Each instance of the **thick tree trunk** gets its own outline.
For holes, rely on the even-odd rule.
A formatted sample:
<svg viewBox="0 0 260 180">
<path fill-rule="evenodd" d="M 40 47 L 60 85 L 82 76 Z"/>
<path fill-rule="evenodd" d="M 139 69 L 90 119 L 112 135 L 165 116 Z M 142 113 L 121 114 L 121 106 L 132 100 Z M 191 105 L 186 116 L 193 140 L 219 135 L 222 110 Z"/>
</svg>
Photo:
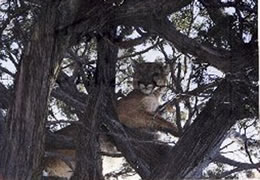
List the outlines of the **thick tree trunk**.
<svg viewBox="0 0 260 180">
<path fill-rule="evenodd" d="M 172 179 L 195 178 L 197 175 L 197 167 L 200 167 L 202 163 L 214 157 L 214 153 L 219 146 L 228 130 L 236 123 L 236 121 L 244 117 L 249 117 L 249 112 L 246 108 L 247 100 L 251 95 L 247 86 L 244 82 L 237 82 L 232 78 L 224 81 L 221 83 L 210 101 L 206 105 L 204 109 L 196 119 L 195 121 L 179 140 L 170 153 L 167 159 L 163 163 L 163 165 L 156 168 L 149 179 L 157 180 L 158 179 Z"/>
<path fill-rule="evenodd" d="M 44 124 L 46 117 L 46 109 L 51 83 L 55 78 L 55 72 L 60 62 L 61 56 L 67 46 L 68 36 L 64 34 L 61 39 L 58 33 L 64 33 L 72 35 L 76 28 L 78 33 L 84 31 L 95 31 L 105 25 L 109 21 L 114 23 L 124 21 L 123 24 L 140 25 L 152 30 L 173 43 L 181 50 L 199 57 L 223 71 L 230 72 L 232 58 L 223 58 L 230 55 L 201 45 L 179 33 L 167 23 L 159 22 L 152 16 L 157 13 L 166 15 L 179 7 L 190 3 L 190 0 L 182 1 L 180 6 L 169 0 L 162 1 L 160 6 L 152 1 L 125 1 L 122 6 L 115 7 L 101 0 L 97 1 L 72 0 L 50 1 L 50 6 L 42 7 L 43 13 L 33 32 L 32 38 L 23 56 L 20 67 L 15 83 L 15 96 L 9 110 L 6 126 L 6 135 L 4 143 L 1 147 L 0 164 L 0 172 L 4 175 L 6 180 L 37 179 L 37 174 L 42 173 L 40 168 L 44 139 Z M 151 179 L 172 179 L 190 177 L 194 174 L 194 169 L 203 163 L 205 156 L 210 155 L 219 144 L 227 130 L 243 115 L 244 97 L 233 93 L 237 90 L 245 94 L 243 87 L 235 83 L 233 91 L 229 82 L 223 82 L 212 99 L 191 127 L 185 133 L 171 152 L 170 157 L 166 160 L 164 165 L 160 165 L 155 169 Z M 97 131 L 102 119 L 107 119 L 106 113 L 114 110 L 112 97 L 114 88 L 115 64 L 117 49 L 111 46 L 104 39 L 100 39 L 98 45 L 98 64 L 95 88 L 90 92 L 89 107 L 86 113 L 86 117 L 80 117 L 85 127 L 80 127 L 80 132 L 77 157 L 78 161 L 74 179 L 102 179 L 100 157 L 97 136 Z M 154 156 L 152 147 L 143 145 L 140 149 L 139 143 L 134 144 L 139 148 L 131 148 L 127 142 L 115 136 L 116 143 L 129 162 L 142 177 L 148 177 L 152 168 L 157 164 L 157 156 L 160 160 L 159 151 Z M 112 132 L 125 133 L 111 122 L 106 122 Z M 155 27 L 151 24 L 144 26 L 148 20 L 153 20 Z M 67 4 L 71 6 L 72 12 L 65 8 Z M 65 22 L 61 25 L 57 25 L 58 19 Z M 62 3 L 59 8 L 53 3 Z M 155 7 L 158 11 L 151 11 L 151 7 Z M 149 2 L 148 6 L 142 3 Z M 119 16 L 121 11 L 121 19 L 114 14 Z M 148 17 L 144 21 L 142 17 Z"/>
<path fill-rule="evenodd" d="M 6 134 L 5 141 L 1 147 L 0 162 L 0 170 L 5 180 L 25 180 L 37 179 L 42 172 L 41 166 L 43 154 L 44 137 L 44 131 L 45 121 L 47 117 L 47 105 L 51 84 L 55 81 L 55 77 L 57 73 L 66 44 L 66 38 L 59 39 L 60 35 L 55 32 L 55 28 L 57 24 L 57 3 L 45 3 L 49 5 L 42 8 L 43 10 L 37 23 L 34 28 L 30 41 L 25 49 L 20 63 L 20 67 L 16 76 L 15 83 L 15 89 L 13 101 L 9 107 L 5 128 Z"/>
</svg>

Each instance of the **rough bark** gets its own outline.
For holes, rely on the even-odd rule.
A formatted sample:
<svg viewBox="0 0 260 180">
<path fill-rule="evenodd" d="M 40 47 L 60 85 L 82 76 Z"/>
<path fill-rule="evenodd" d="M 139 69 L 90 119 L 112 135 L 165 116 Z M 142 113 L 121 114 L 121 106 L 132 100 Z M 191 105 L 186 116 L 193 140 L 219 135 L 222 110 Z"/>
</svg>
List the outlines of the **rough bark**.
<svg viewBox="0 0 260 180">
<path fill-rule="evenodd" d="M 244 117 L 248 117 L 249 113 L 248 109 L 245 108 L 247 103 L 248 103 L 245 97 L 250 97 L 249 89 L 247 87 L 246 82 L 235 82 L 235 79 L 231 79 L 225 80 L 221 83 L 211 99 L 200 114 L 195 121 L 179 140 L 170 153 L 167 160 L 162 166 L 155 168 L 150 178 L 148 179 L 172 179 L 195 178 L 196 174 L 195 169 L 207 160 L 213 157 L 213 153 L 219 146 L 228 130 L 240 119 Z"/>
<path fill-rule="evenodd" d="M 211 45 L 206 45 L 202 44 L 178 31 L 174 26 L 168 19 L 167 15 L 170 13 L 173 13 L 190 3 L 190 1 L 183 1 L 180 3 L 175 2 L 170 4 L 167 0 L 160 3 L 155 2 L 156 6 L 151 5 L 151 1 L 143 1 L 139 3 L 134 4 L 129 2 L 124 4 L 125 6 L 120 7 L 114 12 L 117 16 L 109 21 L 110 22 L 115 24 L 122 25 L 137 26 L 145 28 L 149 32 L 155 33 L 160 36 L 172 43 L 179 51 L 185 54 L 190 54 L 197 58 L 200 63 L 208 63 L 224 73 L 239 71 L 243 70 L 246 67 L 255 66 L 257 63 L 256 59 L 257 55 L 256 48 L 257 50 L 257 46 L 255 43 L 254 47 L 249 47 L 248 45 L 242 46 L 242 41 L 240 44 L 241 46 L 236 50 L 237 44 L 235 40 L 235 48 L 228 50 L 221 48 L 217 48 Z M 137 7 L 137 4 L 143 7 L 141 8 Z M 243 60 L 245 59 L 250 59 L 247 61 Z M 157 10 L 153 10 L 154 7 Z M 252 56 L 248 56 L 249 53 Z"/>
<path fill-rule="evenodd" d="M 113 96 L 115 84 L 115 65 L 117 57 L 117 53 L 118 49 L 115 47 L 110 45 L 102 36 L 105 36 L 109 39 L 114 38 L 115 34 L 114 28 L 109 28 L 107 31 L 103 32 L 101 37 L 97 37 L 97 50 L 98 54 L 97 67 L 94 85 L 89 92 L 88 108 L 84 114 L 84 116 L 80 117 L 80 121 L 85 125 L 79 127 L 78 144 L 77 148 L 76 167 L 75 172 L 72 179 L 79 180 L 96 180 L 103 179 L 102 170 L 102 166 L 100 150 L 98 139 L 100 131 L 100 127 L 101 123 L 104 118 L 104 114 L 109 106 L 113 106 L 113 104 L 108 104 L 112 102 L 105 99 L 111 99 Z"/>
<path fill-rule="evenodd" d="M 127 1 L 121 6 L 115 7 L 101 1 L 85 1 L 81 0 L 71 1 L 60 1 L 64 3 L 58 8 L 66 14 L 61 17 L 62 25 L 57 25 L 57 6 L 51 3 L 47 8 L 43 7 L 43 15 L 37 23 L 31 40 L 23 56 L 15 83 L 15 96 L 12 103 L 8 103 L 10 107 L 7 119 L 5 144 L 1 147 L 0 168 L 6 179 L 37 179 L 36 174 L 40 172 L 40 164 L 44 139 L 43 129 L 46 116 L 47 101 L 52 80 L 54 79 L 55 70 L 58 66 L 63 52 L 67 45 L 67 39 L 69 35 L 76 36 L 83 32 L 87 33 L 99 30 L 107 23 L 139 26 L 156 33 L 174 44 L 180 50 L 185 53 L 189 53 L 225 72 L 241 70 L 246 66 L 255 66 L 256 55 L 253 51 L 247 51 L 235 53 L 204 46 L 180 33 L 165 20 L 165 16 L 192 2 L 190 1 L 176 1 L 166 0 L 158 2 L 153 0 L 137 1 Z M 210 102 L 191 127 L 186 132 L 172 151 L 167 163 L 154 168 L 160 158 L 159 152 L 149 151 L 153 146 L 141 146 L 133 150 L 131 146 L 118 137 L 114 136 L 117 144 L 133 167 L 142 177 L 147 178 L 150 174 L 151 167 L 155 169 L 151 179 L 172 179 L 189 177 L 199 164 L 203 163 L 203 158 L 212 153 L 227 131 L 237 119 L 243 117 L 240 106 L 244 105 L 243 98 L 248 96 L 241 85 L 225 82 L 219 88 Z M 98 61 L 98 68 L 96 76 L 96 82 L 90 102 L 89 108 L 86 113 L 87 117 L 80 117 L 85 126 L 81 127 L 78 148 L 78 164 L 74 179 L 95 179 L 102 178 L 100 172 L 100 158 L 98 152 L 97 129 L 101 119 L 106 119 L 102 112 L 114 111 L 111 105 L 112 92 L 108 91 L 114 84 L 114 64 L 115 59 L 114 48 L 110 49 L 109 44 L 100 40 L 99 55 L 103 54 Z M 112 133 L 125 133 L 116 124 L 112 119 L 108 125 Z M 230 94 L 233 87 L 245 95 Z M 73 101 L 75 107 L 80 106 L 80 111 L 84 110 L 84 106 Z M 66 12 L 66 3 L 70 4 L 72 10 Z M 249 57 L 250 61 L 246 61 L 248 56 L 252 52 L 255 56 Z M 59 33 L 63 33 L 62 38 L 59 39 Z M 103 100 L 97 97 L 101 95 Z M 95 162 L 93 167 L 91 161 Z M 87 126 L 91 131 L 86 130 Z M 67 102 L 72 102 L 70 98 Z M 156 157 L 156 161 L 151 159 Z"/>
<path fill-rule="evenodd" d="M 59 34 L 55 33 L 55 28 L 57 25 L 57 9 L 58 3 L 50 3 L 49 1 L 43 9 L 38 22 L 35 26 L 30 41 L 26 47 L 21 60 L 18 72 L 15 79 L 15 86 L 13 102 L 10 104 L 6 121 L 6 134 L 4 143 L 1 147 L 0 164 L 0 170 L 5 180 L 20 180 L 24 179 L 29 180 L 34 179 L 38 179 L 41 172 L 41 159 L 43 154 L 45 121 L 47 114 L 47 103 L 51 85 L 55 80 L 55 76 L 57 72 L 64 50 L 68 41 L 65 36 L 61 41 Z"/>
<path fill-rule="evenodd" d="M 154 138 L 151 134 L 143 132 L 137 129 L 130 129 L 126 127 L 122 127 L 115 119 L 108 118 L 106 123 L 107 127 L 111 133 L 116 146 L 134 170 L 144 179 L 148 178 L 150 176 L 152 169 L 156 168 L 160 164 L 161 160 L 167 157 L 167 155 L 171 148 L 170 146 L 161 144 L 157 144 L 153 142 Z M 117 117 L 112 115 L 111 117 Z"/>
<path fill-rule="evenodd" d="M 76 42 L 75 39 L 82 33 L 77 28 L 77 24 L 81 22 L 81 15 L 88 11 L 92 12 L 84 17 L 88 18 L 98 11 L 91 11 L 95 5 L 97 7 L 99 2 L 93 3 L 80 0 L 72 1 L 68 0 L 66 1 L 45 1 L 40 3 L 41 9 L 41 13 L 32 33 L 31 38 L 26 47 L 20 62 L 20 65 L 15 80 L 15 86 L 13 103 L 9 103 L 8 116 L 5 125 L 6 137 L 4 137 L 5 141 L 1 146 L 0 167 L 0 171 L 6 180 L 11 179 L 13 180 L 18 179 L 38 179 L 41 173 L 41 161 L 43 153 L 45 120 L 47 115 L 47 104 L 50 91 L 51 85 L 55 80 L 64 51 L 69 45 Z M 95 18 L 90 21 L 91 26 L 85 26 L 85 28 L 90 27 L 94 29 L 102 26 Z"/>
<path fill-rule="evenodd" d="M 9 104 L 11 100 L 11 94 L 9 90 L 2 84 L 0 82 L 0 108 L 5 109 L 7 109 Z"/>
</svg>

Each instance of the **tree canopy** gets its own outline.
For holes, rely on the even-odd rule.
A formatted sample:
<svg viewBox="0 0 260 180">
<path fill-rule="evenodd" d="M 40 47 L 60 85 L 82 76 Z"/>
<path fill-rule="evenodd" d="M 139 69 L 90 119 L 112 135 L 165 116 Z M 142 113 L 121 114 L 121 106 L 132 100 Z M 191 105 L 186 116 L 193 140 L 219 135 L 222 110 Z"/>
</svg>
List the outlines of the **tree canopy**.
<svg viewBox="0 0 260 180">
<path fill-rule="evenodd" d="M 144 179 L 220 178 L 253 177 L 258 173 L 260 166 L 258 149 L 260 145 L 259 137 L 258 80 L 257 0 L 184 0 L 180 1 L 164 0 L 159 1 L 151 0 L 44 0 L 1 0 L 0 5 L 0 48 L 0 179 L 8 180 L 39 179 L 51 177 L 42 177 L 45 159 L 51 156 L 49 149 L 53 148 L 60 149 L 64 148 L 76 149 L 76 167 L 71 179 L 83 180 L 108 179 L 123 177 L 133 173 Z M 150 132 L 129 128 L 119 123 L 116 111 L 116 101 L 126 96 L 132 89 L 133 62 L 160 62 L 168 65 L 170 70 L 169 82 L 158 113 L 176 125 L 181 134 L 180 138 L 172 137 L 168 134 L 160 133 L 161 140 L 151 137 Z M 102 156 L 123 157 L 127 163 L 119 172 L 112 172 L 105 175 L 102 170 Z M 116 154 L 107 154 L 101 151 L 100 135 L 106 135 L 120 153 Z M 54 131 L 64 127 L 71 127 L 73 135 L 69 138 L 58 136 Z"/>
</svg>

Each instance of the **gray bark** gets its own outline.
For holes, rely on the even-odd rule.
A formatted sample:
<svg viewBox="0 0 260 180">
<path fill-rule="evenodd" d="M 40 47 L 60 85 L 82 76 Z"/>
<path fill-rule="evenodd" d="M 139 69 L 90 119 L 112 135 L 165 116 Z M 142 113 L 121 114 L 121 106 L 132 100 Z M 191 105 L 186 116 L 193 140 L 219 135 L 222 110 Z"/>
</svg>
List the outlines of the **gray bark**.
<svg viewBox="0 0 260 180">
<path fill-rule="evenodd" d="M 55 80 L 57 74 L 64 50 L 68 43 L 68 36 L 60 40 L 60 35 L 55 32 L 55 28 L 57 25 L 57 9 L 58 3 L 47 3 L 43 9 L 39 21 L 35 26 L 30 41 L 26 47 L 21 60 L 18 72 L 15 79 L 15 84 L 14 97 L 12 103 L 10 103 L 5 125 L 5 135 L 3 144 L 1 145 L 0 166 L 0 170 L 5 180 L 39 179 L 42 170 L 41 166 L 44 149 L 44 140 L 45 136 L 44 132 L 45 124 L 45 120 L 47 116 L 47 104 L 50 91 L 51 85 Z"/>
<path fill-rule="evenodd" d="M 247 103 L 251 103 L 245 100 L 245 97 L 248 97 L 248 89 L 245 82 L 238 82 L 234 79 L 229 77 L 228 80 L 223 80 L 215 92 L 213 96 L 191 126 L 187 129 L 169 154 L 169 155 L 163 166 L 155 168 L 150 178 L 148 179 L 169 179 L 190 178 L 191 174 L 195 175 L 194 170 L 206 161 L 208 156 L 212 156 L 214 157 L 212 153 L 218 148 L 228 130 L 236 123 L 238 119 L 249 116 L 250 112 L 245 108 Z M 241 92 L 245 92 L 242 95 Z"/>
<path fill-rule="evenodd" d="M 165 0 L 158 2 L 153 0 L 137 1 L 139 0 L 125 1 L 122 6 L 115 7 L 111 4 L 107 4 L 102 1 L 67 0 L 58 2 L 49 1 L 42 7 L 42 13 L 33 31 L 31 39 L 26 48 L 21 61 L 15 82 L 14 98 L 9 102 L 3 97 L 0 106 L 9 109 L 4 129 L 5 133 L 4 142 L 1 146 L 0 165 L 0 171 L 6 180 L 37 179 L 41 171 L 41 162 L 45 140 L 44 132 L 47 104 L 52 82 L 56 79 L 56 71 L 65 50 L 70 45 L 76 42 L 77 37 L 82 33 L 103 32 L 103 27 L 108 24 L 119 25 L 130 25 L 142 27 L 165 38 L 176 46 L 180 51 L 191 54 L 199 58 L 201 63 L 206 62 L 224 72 L 244 71 L 246 67 L 258 68 L 256 49 L 250 47 L 230 50 L 217 49 L 212 46 L 204 46 L 178 32 L 166 19 L 166 15 L 176 11 L 190 3 L 190 0 L 180 1 Z M 96 83 L 89 101 L 88 108 L 84 114 L 89 118 L 81 117 L 84 127 L 80 127 L 77 161 L 77 168 L 73 179 L 101 179 L 100 158 L 97 137 L 97 130 L 102 120 L 106 123 L 108 130 L 112 133 L 122 133 L 125 139 L 114 136 L 115 142 L 133 168 L 144 178 L 159 179 L 172 179 L 196 176 L 193 172 L 205 162 L 204 157 L 212 154 L 230 127 L 239 119 L 250 116 L 245 111 L 245 105 L 252 103 L 253 107 L 258 107 L 257 100 L 253 99 L 249 85 L 244 84 L 236 79 L 224 80 L 204 109 L 192 125 L 184 134 L 175 147 L 167 154 L 169 148 L 153 149 L 154 145 L 148 146 L 135 143 L 129 144 L 124 141 L 128 137 L 121 125 L 117 125 L 116 115 L 112 106 L 114 102 L 112 90 L 114 84 L 116 52 L 115 48 L 100 38 L 98 50 L 99 55 L 96 76 Z M 72 104 L 79 112 L 83 112 L 86 106 L 78 98 L 72 99 L 63 97 L 66 102 Z M 246 97 L 252 102 L 245 102 Z M 1 92 L 6 90 L 0 86 Z M 165 152 L 165 155 L 160 155 L 160 152 Z M 56 97 L 63 98 L 56 93 Z M 86 131 L 87 126 L 91 131 Z M 244 74 L 237 77 L 242 78 Z M 99 96 L 103 97 L 102 101 Z M 94 162 L 94 166 L 90 165 Z"/>
<path fill-rule="evenodd" d="M 109 42 L 104 39 L 103 36 L 109 39 L 115 38 L 115 29 L 109 27 L 107 31 L 101 32 L 102 36 L 97 38 L 97 50 L 98 56 L 96 73 L 95 80 L 93 87 L 90 87 L 89 94 L 88 107 L 83 115 L 84 116 L 80 116 L 80 120 L 84 125 L 79 127 L 79 133 L 77 141 L 78 142 L 77 149 L 76 167 L 75 172 L 72 179 L 79 180 L 96 180 L 103 179 L 102 170 L 102 162 L 101 158 L 99 142 L 98 141 L 101 123 L 105 113 L 109 107 L 113 106 L 113 97 L 115 85 L 115 65 L 117 57 L 118 48 L 110 45 Z M 111 101 L 107 101 L 108 98 Z"/>
</svg>

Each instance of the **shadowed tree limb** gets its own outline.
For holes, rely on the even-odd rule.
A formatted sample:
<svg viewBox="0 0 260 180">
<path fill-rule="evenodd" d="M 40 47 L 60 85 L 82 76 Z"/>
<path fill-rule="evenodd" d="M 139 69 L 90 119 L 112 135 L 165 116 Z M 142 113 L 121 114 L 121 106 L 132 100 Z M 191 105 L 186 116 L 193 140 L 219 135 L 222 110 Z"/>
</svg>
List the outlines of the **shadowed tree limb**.
<svg viewBox="0 0 260 180">
<path fill-rule="evenodd" d="M 251 92 L 246 91 L 247 87 L 244 82 L 236 82 L 236 80 L 229 77 L 221 82 L 219 86 L 216 90 L 213 96 L 191 126 L 184 132 L 184 134 L 173 148 L 170 153 L 167 160 L 163 161 L 163 166 L 154 169 L 154 171 L 151 176 L 151 179 L 167 179 L 190 178 L 196 178 L 197 174 L 194 170 L 206 161 L 207 158 L 214 157 L 212 153 L 216 153 L 216 149 L 222 141 L 226 133 L 238 120 L 248 116 L 251 113 L 245 108 L 247 103 L 252 103 L 246 101 L 244 97 L 252 96 Z M 183 152 L 187 152 L 184 155 Z"/>
<path fill-rule="evenodd" d="M 258 163 L 252 164 L 248 163 L 244 163 L 236 161 L 235 161 L 224 156 L 219 154 L 219 155 L 214 158 L 214 161 L 230 165 L 231 166 L 236 167 L 233 169 L 222 173 L 218 178 L 223 178 L 234 173 L 239 172 L 245 170 L 252 169 L 256 169 L 260 168 L 260 162 Z"/>
</svg>

